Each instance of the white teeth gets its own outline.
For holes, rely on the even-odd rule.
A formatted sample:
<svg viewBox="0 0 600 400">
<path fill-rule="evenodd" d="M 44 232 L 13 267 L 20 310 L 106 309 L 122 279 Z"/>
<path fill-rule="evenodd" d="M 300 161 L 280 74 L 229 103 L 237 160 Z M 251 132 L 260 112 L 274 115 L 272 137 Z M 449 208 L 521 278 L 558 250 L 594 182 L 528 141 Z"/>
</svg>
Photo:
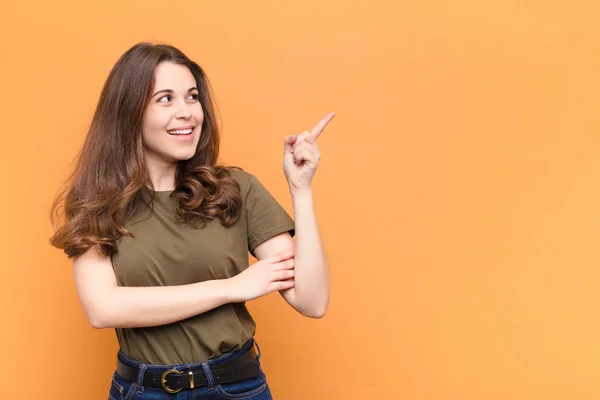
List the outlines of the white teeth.
<svg viewBox="0 0 600 400">
<path fill-rule="evenodd" d="M 169 134 L 176 135 L 183 135 L 190 134 L 192 131 L 192 129 L 187 129 L 185 130 L 176 130 L 168 131 Z"/>
</svg>

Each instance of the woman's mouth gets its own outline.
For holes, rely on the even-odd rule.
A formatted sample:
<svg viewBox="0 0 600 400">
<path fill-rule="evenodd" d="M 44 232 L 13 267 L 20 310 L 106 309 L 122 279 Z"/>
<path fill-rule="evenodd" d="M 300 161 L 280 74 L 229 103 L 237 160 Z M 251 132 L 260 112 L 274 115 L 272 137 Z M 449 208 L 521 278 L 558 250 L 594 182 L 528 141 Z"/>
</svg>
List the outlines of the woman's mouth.
<svg viewBox="0 0 600 400">
<path fill-rule="evenodd" d="M 172 136 L 176 137 L 180 142 L 190 142 L 194 139 L 192 133 L 195 128 L 196 127 L 185 127 L 187 128 L 180 129 L 168 130 L 167 133 Z"/>
<path fill-rule="evenodd" d="M 188 135 L 192 133 L 193 129 L 191 128 L 187 129 L 181 129 L 166 131 L 171 135 Z"/>
</svg>

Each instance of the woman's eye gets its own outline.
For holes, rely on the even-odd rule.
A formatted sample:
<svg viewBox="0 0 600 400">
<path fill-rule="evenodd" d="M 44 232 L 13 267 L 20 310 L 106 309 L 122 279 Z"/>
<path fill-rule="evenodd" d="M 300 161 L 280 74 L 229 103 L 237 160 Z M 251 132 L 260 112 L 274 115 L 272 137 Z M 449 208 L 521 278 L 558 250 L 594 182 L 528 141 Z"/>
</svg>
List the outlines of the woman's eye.
<svg viewBox="0 0 600 400">
<path fill-rule="evenodd" d="M 165 95 L 158 100 L 158 102 L 164 102 L 165 98 L 167 103 L 168 102 L 172 99 L 172 96 L 170 95 Z M 188 96 L 190 97 L 189 98 L 196 101 L 199 99 L 199 95 L 197 94 L 192 94 Z"/>
</svg>

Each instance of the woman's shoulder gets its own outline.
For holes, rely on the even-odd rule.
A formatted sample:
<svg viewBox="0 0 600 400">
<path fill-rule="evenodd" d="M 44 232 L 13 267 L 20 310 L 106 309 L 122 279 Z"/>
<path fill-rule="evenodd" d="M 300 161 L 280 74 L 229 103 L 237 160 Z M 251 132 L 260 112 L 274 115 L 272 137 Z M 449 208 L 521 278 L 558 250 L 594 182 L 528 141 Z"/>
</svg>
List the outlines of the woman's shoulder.
<svg viewBox="0 0 600 400">
<path fill-rule="evenodd" d="M 242 169 L 238 167 L 225 167 L 229 170 L 231 177 L 237 181 L 240 187 L 240 192 L 245 199 L 251 191 L 256 196 L 263 196 L 267 194 L 267 189 L 263 185 L 257 176 L 252 173 Z"/>
<path fill-rule="evenodd" d="M 224 168 L 226 168 L 234 179 L 239 183 L 242 192 L 252 184 L 252 182 L 256 179 L 254 175 L 238 167 L 228 166 Z"/>
</svg>

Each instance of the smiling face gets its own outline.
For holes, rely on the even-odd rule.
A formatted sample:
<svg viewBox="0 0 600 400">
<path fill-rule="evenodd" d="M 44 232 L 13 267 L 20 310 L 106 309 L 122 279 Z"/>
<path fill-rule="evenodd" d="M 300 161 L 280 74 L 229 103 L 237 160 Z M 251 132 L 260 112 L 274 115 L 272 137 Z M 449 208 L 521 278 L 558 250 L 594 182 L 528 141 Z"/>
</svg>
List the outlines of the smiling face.
<svg viewBox="0 0 600 400">
<path fill-rule="evenodd" d="M 200 138 L 204 116 L 202 106 L 199 100 L 197 84 L 190 70 L 185 66 L 168 62 L 162 62 L 157 66 L 154 76 L 154 86 L 151 97 L 143 116 L 142 127 L 142 137 L 146 162 L 149 168 L 173 165 L 179 161 L 191 159 L 194 155 Z"/>
</svg>

